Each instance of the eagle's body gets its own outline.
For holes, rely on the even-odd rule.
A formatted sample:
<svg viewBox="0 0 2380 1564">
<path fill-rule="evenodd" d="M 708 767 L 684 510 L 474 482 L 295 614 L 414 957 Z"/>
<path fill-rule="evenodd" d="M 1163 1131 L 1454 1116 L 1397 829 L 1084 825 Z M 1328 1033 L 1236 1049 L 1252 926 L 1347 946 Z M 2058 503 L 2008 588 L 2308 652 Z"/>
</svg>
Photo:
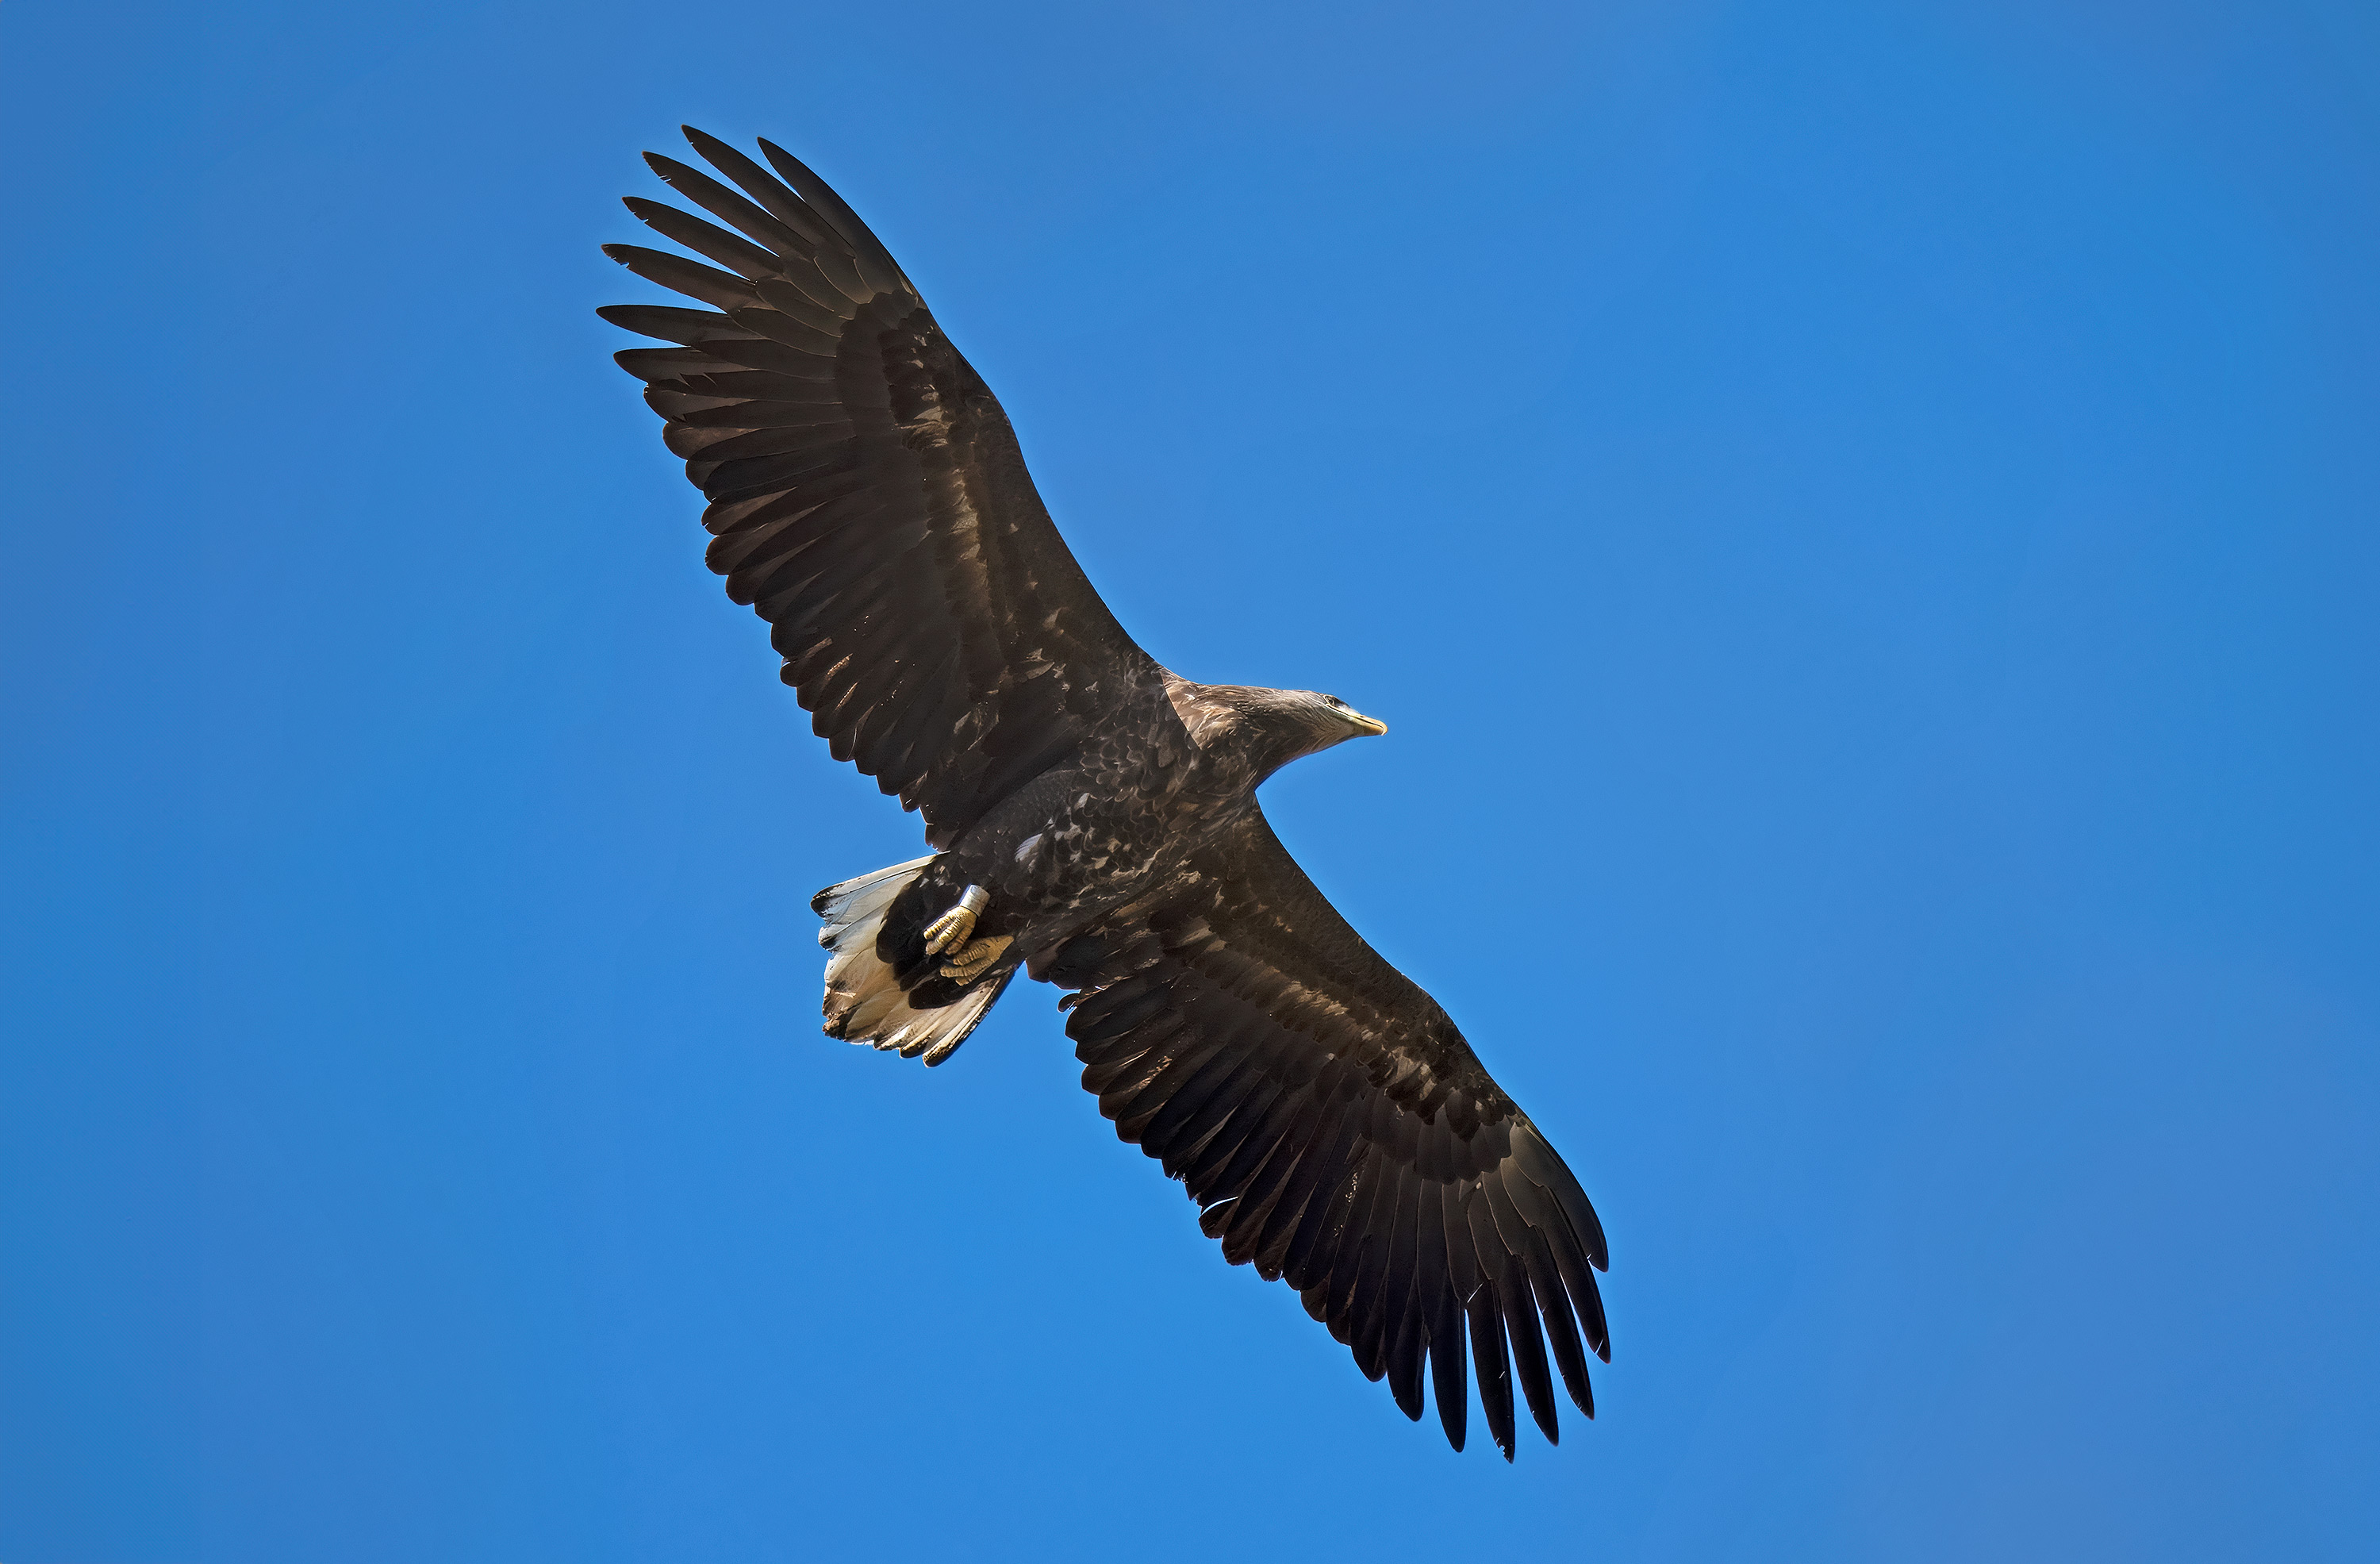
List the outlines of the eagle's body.
<svg viewBox="0 0 2380 1564">
<path fill-rule="evenodd" d="M 1593 1271 L 1606 1264 L 1601 1228 L 1575 1178 L 1485 1070 L 1443 1010 L 1354 934 L 1271 835 L 1255 792 L 1282 764 L 1383 727 L 1328 695 L 1188 682 L 1154 663 L 1109 615 L 1042 508 L 1005 417 L 873 234 L 805 166 L 763 142 L 776 175 L 692 130 L 696 149 L 743 192 L 666 158 L 650 159 L 665 179 L 738 232 L 634 199 L 632 212 L 726 271 L 655 250 L 610 246 L 616 260 L 712 308 L 615 307 L 607 319 L 678 346 L 623 352 L 710 504 L 710 565 L 771 624 L 783 674 L 832 747 L 924 815 L 931 855 L 821 891 L 829 1033 L 940 1063 L 961 1044 L 1019 971 L 1069 991 L 1067 1029 L 1104 1115 L 1184 1184 L 1228 1258 L 1285 1280 L 1416 1419 L 1426 1362 L 1449 1439 L 1463 1445 L 1467 1357 L 1497 1444 L 1512 1453 L 1513 1376 L 1548 1438 L 1557 1432 L 1547 1347 L 1575 1404 L 1592 1413 L 1584 1347 L 1609 1350 Z"/>
<path fill-rule="evenodd" d="M 1141 898 L 1170 901 L 1200 874 L 1200 858 L 1261 825 L 1256 787 L 1288 761 L 1369 729 L 1349 726 L 1326 704 L 1331 698 L 1295 692 L 1199 686 L 1159 668 L 1153 684 L 1089 732 L 1078 752 L 1019 788 L 948 847 L 919 877 L 885 927 L 905 961 L 924 961 L 922 928 L 971 884 L 990 892 L 990 910 L 973 927 L 973 935 L 1011 940 L 1014 951 L 1053 953 L 1101 918 Z M 914 952 L 905 943 L 914 906 L 919 936 Z M 1013 954 L 987 970 L 997 976 L 1013 970 L 1019 959 Z"/>
</svg>

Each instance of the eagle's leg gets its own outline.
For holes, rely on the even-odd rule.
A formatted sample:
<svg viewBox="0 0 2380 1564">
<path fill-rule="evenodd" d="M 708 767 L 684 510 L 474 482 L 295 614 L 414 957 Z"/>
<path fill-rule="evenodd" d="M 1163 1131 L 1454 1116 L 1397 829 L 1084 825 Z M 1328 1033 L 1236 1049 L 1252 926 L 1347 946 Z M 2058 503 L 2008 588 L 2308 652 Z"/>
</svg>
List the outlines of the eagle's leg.
<svg viewBox="0 0 2380 1564">
<path fill-rule="evenodd" d="M 967 942 L 978 918 L 990 904 L 990 894 L 979 886 L 970 884 L 963 891 L 956 904 L 930 923 L 925 931 L 925 952 L 929 955 L 940 955 Z"/>
</svg>

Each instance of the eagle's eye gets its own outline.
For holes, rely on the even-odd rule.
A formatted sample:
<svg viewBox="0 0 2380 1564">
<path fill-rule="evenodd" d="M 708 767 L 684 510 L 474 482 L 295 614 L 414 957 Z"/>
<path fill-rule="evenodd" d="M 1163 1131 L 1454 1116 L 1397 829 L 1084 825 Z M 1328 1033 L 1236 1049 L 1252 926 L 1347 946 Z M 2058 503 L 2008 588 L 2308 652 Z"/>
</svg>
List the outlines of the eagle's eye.
<svg viewBox="0 0 2380 1564">
<path fill-rule="evenodd" d="M 1332 695 L 1325 697 L 1326 703 L 1334 709 L 1342 710 L 1347 709 L 1346 704 L 1341 698 Z"/>
</svg>

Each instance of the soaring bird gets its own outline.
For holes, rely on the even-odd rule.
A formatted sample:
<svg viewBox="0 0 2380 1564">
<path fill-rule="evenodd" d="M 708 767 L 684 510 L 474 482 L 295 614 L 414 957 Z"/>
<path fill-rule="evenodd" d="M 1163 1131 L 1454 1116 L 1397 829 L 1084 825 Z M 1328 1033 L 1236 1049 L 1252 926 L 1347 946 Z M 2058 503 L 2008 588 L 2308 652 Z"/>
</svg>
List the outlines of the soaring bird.
<svg viewBox="0 0 2380 1564">
<path fill-rule="evenodd" d="M 938 1064 L 952 1056 L 1018 973 L 1057 986 L 1087 1090 L 1116 1130 L 1183 1183 L 1227 1260 L 1287 1284 L 1412 1420 L 1423 1416 L 1424 1363 L 1446 1438 L 1464 1445 L 1467 1356 L 1489 1431 L 1508 1461 L 1515 1449 L 1513 1379 L 1548 1440 L 1559 1438 L 1553 1374 L 1591 1418 L 1587 1350 L 1609 1362 L 1608 1332 L 1594 1272 L 1607 1267 L 1606 1237 L 1581 1185 L 1530 1119 L 1490 1077 L 1442 1008 L 1366 943 L 1304 874 L 1269 828 L 1255 792 L 1284 764 L 1386 727 L 1327 693 L 1192 682 L 1160 666 L 1129 637 L 1091 586 L 1038 497 L 1006 414 L 879 239 L 812 170 L 764 140 L 766 166 L 688 127 L 691 147 L 721 177 L 652 153 L 650 168 L 715 224 L 656 201 L 626 199 L 638 219 L 710 264 L 645 247 L 604 247 L 625 268 L 706 307 L 614 306 L 602 317 L 665 345 L 619 352 L 707 503 L 708 564 L 770 627 L 782 674 L 831 750 L 923 816 L 929 855 L 820 891 L 827 1034 Z"/>
</svg>

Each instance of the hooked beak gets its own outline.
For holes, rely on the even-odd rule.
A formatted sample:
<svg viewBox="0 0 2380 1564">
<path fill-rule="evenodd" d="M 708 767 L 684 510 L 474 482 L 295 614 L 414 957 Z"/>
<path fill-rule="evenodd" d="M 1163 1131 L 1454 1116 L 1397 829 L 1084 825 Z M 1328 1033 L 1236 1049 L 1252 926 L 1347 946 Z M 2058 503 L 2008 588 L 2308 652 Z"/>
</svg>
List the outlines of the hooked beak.
<svg viewBox="0 0 2380 1564">
<path fill-rule="evenodd" d="M 1382 736 L 1389 730 L 1386 724 L 1375 718 L 1350 711 L 1344 715 L 1354 728 L 1357 736 Z"/>
</svg>

